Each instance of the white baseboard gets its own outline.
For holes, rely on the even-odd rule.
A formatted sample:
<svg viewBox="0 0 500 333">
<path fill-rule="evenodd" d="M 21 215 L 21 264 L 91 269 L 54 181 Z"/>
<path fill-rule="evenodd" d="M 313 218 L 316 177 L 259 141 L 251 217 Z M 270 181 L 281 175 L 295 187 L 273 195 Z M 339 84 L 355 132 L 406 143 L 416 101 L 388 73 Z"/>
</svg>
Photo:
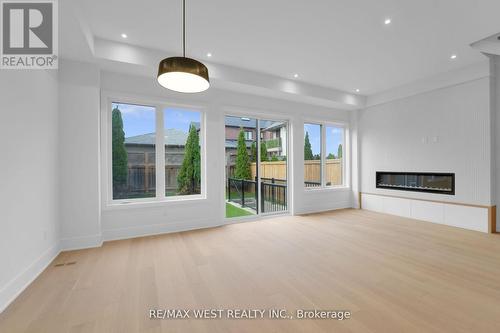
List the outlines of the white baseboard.
<svg viewBox="0 0 500 333">
<path fill-rule="evenodd" d="M 63 238 L 60 242 L 60 247 L 61 251 L 65 251 L 78 250 L 82 249 L 98 247 L 102 246 L 102 237 L 101 233 L 96 235 L 77 237 Z"/>
<path fill-rule="evenodd" d="M 35 260 L 23 271 L 6 284 L 0 291 L 0 314 L 26 289 L 43 271 L 44 271 L 57 256 L 60 252 L 59 242 L 50 247 Z"/>
<path fill-rule="evenodd" d="M 329 211 L 342 209 L 353 208 L 353 206 L 350 200 L 349 201 L 339 202 L 335 204 L 330 204 L 321 206 L 317 206 L 312 209 L 301 209 L 296 211 L 295 214 L 296 215 L 319 213 Z"/>
<path fill-rule="evenodd" d="M 126 239 L 148 236 L 170 233 L 209 228 L 221 226 L 225 224 L 222 220 L 217 223 L 213 221 L 208 221 L 205 219 L 198 219 L 200 220 L 185 221 L 178 223 L 158 224 L 152 225 L 136 226 L 124 228 L 111 229 L 103 230 L 102 237 L 104 241 L 108 241 Z"/>
</svg>

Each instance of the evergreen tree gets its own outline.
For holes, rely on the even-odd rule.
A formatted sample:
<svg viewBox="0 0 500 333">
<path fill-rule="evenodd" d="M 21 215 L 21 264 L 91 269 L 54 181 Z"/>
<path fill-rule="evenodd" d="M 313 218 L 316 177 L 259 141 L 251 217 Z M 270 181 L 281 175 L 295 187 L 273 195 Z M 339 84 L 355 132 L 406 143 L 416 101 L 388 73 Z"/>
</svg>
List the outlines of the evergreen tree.
<svg viewBox="0 0 500 333">
<path fill-rule="evenodd" d="M 184 159 L 177 178 L 178 194 L 200 194 L 201 170 L 201 159 L 200 152 L 199 135 L 194 125 L 190 125 L 189 134 L 185 146 Z"/>
<path fill-rule="evenodd" d="M 312 150 L 312 147 L 309 139 L 309 135 L 307 131 L 305 136 L 304 151 L 304 159 L 307 160 L 313 160 L 314 158 Z"/>
<path fill-rule="evenodd" d="M 236 163 L 235 172 L 235 178 L 240 179 L 246 179 L 250 181 L 251 177 L 250 158 L 248 154 L 245 139 L 243 128 L 241 128 L 238 136 L 237 151 Z"/>
<path fill-rule="evenodd" d="M 329 156 L 328 154 L 327 159 L 336 159 L 336 157 L 333 153 L 329 153 Z"/>
<path fill-rule="evenodd" d="M 255 142 L 252 142 L 251 147 L 251 162 L 256 162 L 257 160 L 257 151 Z"/>
<path fill-rule="evenodd" d="M 261 162 L 264 162 L 269 161 L 268 155 L 266 142 L 265 141 L 261 141 L 260 150 L 260 158 Z"/>
<path fill-rule="evenodd" d="M 338 148 L 337 157 L 337 158 L 341 159 L 343 155 L 342 150 L 342 144 L 339 144 Z"/>
<path fill-rule="evenodd" d="M 113 188 L 114 192 L 113 194 L 114 198 L 119 198 L 120 196 L 119 192 L 123 191 L 127 182 L 128 174 L 128 155 L 125 146 L 125 134 L 123 128 L 123 122 L 120 110 L 116 106 L 112 111 L 112 168 Z"/>
</svg>

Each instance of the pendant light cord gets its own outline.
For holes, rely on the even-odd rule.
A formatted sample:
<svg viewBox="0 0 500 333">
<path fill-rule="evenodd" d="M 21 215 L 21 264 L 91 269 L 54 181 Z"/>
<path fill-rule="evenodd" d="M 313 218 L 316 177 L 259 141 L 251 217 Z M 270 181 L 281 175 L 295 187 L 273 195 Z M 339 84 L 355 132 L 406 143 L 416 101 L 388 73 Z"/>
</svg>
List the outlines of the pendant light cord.
<svg viewBox="0 0 500 333">
<path fill-rule="evenodd" d="M 185 48 L 185 0 L 183 0 L 183 57 L 187 56 L 186 55 Z"/>
</svg>

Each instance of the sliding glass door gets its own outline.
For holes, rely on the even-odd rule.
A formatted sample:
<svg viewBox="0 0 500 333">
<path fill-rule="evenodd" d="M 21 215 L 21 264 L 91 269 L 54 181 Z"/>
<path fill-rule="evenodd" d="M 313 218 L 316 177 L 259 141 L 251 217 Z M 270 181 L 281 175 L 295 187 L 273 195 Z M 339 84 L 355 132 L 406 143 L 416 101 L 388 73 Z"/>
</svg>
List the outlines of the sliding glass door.
<svg viewBox="0 0 500 333">
<path fill-rule="evenodd" d="M 225 184 L 226 202 L 226 217 L 231 218 L 262 214 L 282 213 L 288 210 L 288 166 L 287 162 L 288 144 L 288 122 L 237 116 L 225 116 L 225 156 L 226 180 Z"/>
<path fill-rule="evenodd" d="M 258 123 L 257 119 L 251 118 L 226 116 L 225 121 L 225 130 L 226 188 L 226 217 L 230 218 L 235 217 L 240 217 L 257 214 L 259 200 L 258 190 L 256 161 L 257 155 L 257 127 Z"/>
</svg>

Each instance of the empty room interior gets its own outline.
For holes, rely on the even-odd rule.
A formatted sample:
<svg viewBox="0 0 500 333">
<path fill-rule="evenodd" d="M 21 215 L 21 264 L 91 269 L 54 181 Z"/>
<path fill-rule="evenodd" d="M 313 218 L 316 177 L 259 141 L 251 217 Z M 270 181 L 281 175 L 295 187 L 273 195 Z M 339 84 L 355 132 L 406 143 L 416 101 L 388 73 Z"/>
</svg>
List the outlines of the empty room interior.
<svg viewBox="0 0 500 333">
<path fill-rule="evenodd" d="M 500 332 L 500 229 L 496 209 L 500 199 L 500 2 L 496 0 L 319 0 L 315 1 L 133 0 L 1 0 L 0 143 L 0 332 L 140 332 Z"/>
</svg>

